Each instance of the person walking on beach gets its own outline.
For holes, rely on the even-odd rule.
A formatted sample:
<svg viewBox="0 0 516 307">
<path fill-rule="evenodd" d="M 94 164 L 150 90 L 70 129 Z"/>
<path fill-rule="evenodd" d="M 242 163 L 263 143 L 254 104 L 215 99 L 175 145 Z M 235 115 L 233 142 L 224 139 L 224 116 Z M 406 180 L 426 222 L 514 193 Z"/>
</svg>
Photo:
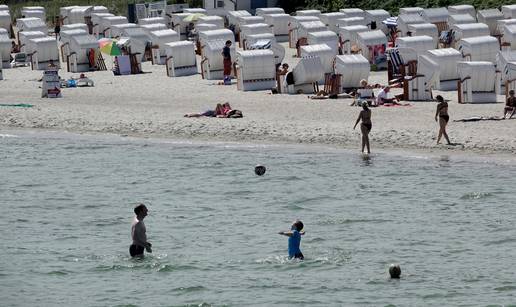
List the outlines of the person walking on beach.
<svg viewBox="0 0 516 307">
<path fill-rule="evenodd" d="M 145 249 L 148 253 L 152 253 L 152 244 L 147 241 L 146 232 L 146 228 L 143 219 L 147 216 L 148 210 L 145 205 L 140 204 L 134 208 L 135 217 L 134 218 L 131 227 L 131 231 L 132 243 L 129 249 L 131 257 L 143 257 Z"/>
<path fill-rule="evenodd" d="M 437 144 L 440 144 L 441 137 L 444 136 L 445 140 L 446 140 L 448 145 L 452 145 L 447 134 L 446 129 L 447 124 L 449 120 L 448 109 L 448 104 L 441 95 L 437 95 L 436 100 L 438 103 L 436 110 L 435 117 L 435 121 L 438 122 L 440 127 L 437 140 Z"/>
<path fill-rule="evenodd" d="M 231 40 L 227 40 L 224 47 L 222 51 L 223 60 L 223 64 L 224 84 L 226 85 L 230 84 L 231 78 L 231 67 L 232 69 L 231 50 L 230 48 L 232 44 Z"/>
<path fill-rule="evenodd" d="M 57 16 L 55 18 L 55 26 L 54 31 L 56 39 L 57 41 L 60 37 L 60 33 L 61 27 L 60 28 L 61 23 L 60 18 L 61 17 Z"/>
<path fill-rule="evenodd" d="M 504 114 L 503 119 L 506 119 L 508 114 L 509 114 L 509 119 L 511 119 L 514 115 L 516 112 L 516 101 L 515 92 L 514 90 L 510 90 L 509 93 L 509 97 L 507 97 L 506 102 L 506 104 L 504 108 Z"/>
<path fill-rule="evenodd" d="M 369 134 L 372 128 L 371 113 L 371 111 L 368 106 L 365 102 L 362 106 L 363 110 L 360 112 L 353 129 L 355 129 L 359 122 L 362 121 L 360 128 L 361 128 L 362 138 L 362 143 L 361 145 L 362 151 L 364 154 L 364 148 L 367 147 L 367 153 L 369 154 L 371 153 L 369 139 Z"/>
<path fill-rule="evenodd" d="M 293 222 L 291 227 L 291 231 L 285 232 L 279 232 L 279 234 L 289 237 L 288 242 L 288 249 L 289 259 L 296 258 L 302 260 L 304 259 L 304 255 L 302 253 L 300 249 L 301 236 L 305 234 L 303 230 L 304 226 L 301 220 L 297 220 Z"/>
</svg>

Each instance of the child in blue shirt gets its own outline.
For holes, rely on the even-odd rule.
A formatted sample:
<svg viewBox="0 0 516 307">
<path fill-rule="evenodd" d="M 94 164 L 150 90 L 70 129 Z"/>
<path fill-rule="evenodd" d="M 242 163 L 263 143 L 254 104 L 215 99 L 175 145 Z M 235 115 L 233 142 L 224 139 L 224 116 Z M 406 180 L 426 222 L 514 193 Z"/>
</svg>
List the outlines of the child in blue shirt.
<svg viewBox="0 0 516 307">
<path fill-rule="evenodd" d="M 284 235 L 289 237 L 288 242 L 288 247 L 289 259 L 296 258 L 303 260 L 304 257 L 300 249 L 301 236 L 305 234 L 303 230 L 304 226 L 301 220 L 295 220 L 291 227 L 291 231 L 285 232 L 279 232 L 280 235 Z"/>
</svg>

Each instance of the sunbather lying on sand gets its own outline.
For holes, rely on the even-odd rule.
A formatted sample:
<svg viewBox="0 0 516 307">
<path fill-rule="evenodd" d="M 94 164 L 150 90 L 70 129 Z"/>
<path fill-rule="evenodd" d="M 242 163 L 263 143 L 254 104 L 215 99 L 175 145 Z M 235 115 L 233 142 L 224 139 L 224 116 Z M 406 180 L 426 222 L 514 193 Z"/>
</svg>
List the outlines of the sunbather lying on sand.
<svg viewBox="0 0 516 307">
<path fill-rule="evenodd" d="M 217 103 L 215 110 L 208 110 L 202 113 L 193 113 L 185 114 L 184 117 L 225 117 L 223 105 L 219 103 L 218 105 Z"/>
</svg>

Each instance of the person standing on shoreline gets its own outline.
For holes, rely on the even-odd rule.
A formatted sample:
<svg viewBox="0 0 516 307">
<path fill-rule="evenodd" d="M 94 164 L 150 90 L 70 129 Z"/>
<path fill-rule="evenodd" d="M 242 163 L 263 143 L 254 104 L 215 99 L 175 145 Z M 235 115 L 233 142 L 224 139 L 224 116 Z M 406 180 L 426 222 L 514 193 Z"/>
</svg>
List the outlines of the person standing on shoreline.
<svg viewBox="0 0 516 307">
<path fill-rule="evenodd" d="M 369 139 L 369 134 L 372 128 L 371 113 L 371 111 L 368 106 L 367 103 L 363 103 L 362 106 L 363 110 L 360 112 L 353 129 L 355 129 L 357 125 L 361 120 L 362 122 L 360 128 L 361 128 L 362 138 L 362 152 L 364 152 L 364 148 L 367 147 L 367 153 L 369 154 L 371 153 Z"/>
<path fill-rule="evenodd" d="M 131 227 L 131 231 L 132 243 L 129 250 L 131 257 L 143 257 L 145 249 L 148 253 L 152 253 L 151 243 L 147 241 L 145 224 L 143 222 L 144 218 L 147 216 L 148 210 L 145 205 L 140 204 L 134 208 L 135 217 L 134 218 Z"/>
<path fill-rule="evenodd" d="M 441 137 L 444 136 L 445 140 L 446 140 L 448 145 L 452 145 L 447 134 L 446 129 L 447 124 L 449 120 L 448 108 L 448 104 L 441 95 L 436 95 L 436 99 L 438 103 L 436 110 L 435 117 L 435 121 L 438 122 L 440 127 L 437 140 L 437 144 L 440 144 Z"/>
</svg>

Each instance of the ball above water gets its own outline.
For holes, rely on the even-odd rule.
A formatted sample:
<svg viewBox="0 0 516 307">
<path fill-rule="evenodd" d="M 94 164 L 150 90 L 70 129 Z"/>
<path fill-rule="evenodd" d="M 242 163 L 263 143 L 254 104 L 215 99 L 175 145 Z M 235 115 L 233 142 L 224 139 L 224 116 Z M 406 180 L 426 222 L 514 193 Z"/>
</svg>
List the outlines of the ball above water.
<svg viewBox="0 0 516 307">
<path fill-rule="evenodd" d="M 255 174 L 259 176 L 261 176 L 265 174 L 266 170 L 265 166 L 261 165 L 257 165 L 255 168 Z"/>
</svg>

